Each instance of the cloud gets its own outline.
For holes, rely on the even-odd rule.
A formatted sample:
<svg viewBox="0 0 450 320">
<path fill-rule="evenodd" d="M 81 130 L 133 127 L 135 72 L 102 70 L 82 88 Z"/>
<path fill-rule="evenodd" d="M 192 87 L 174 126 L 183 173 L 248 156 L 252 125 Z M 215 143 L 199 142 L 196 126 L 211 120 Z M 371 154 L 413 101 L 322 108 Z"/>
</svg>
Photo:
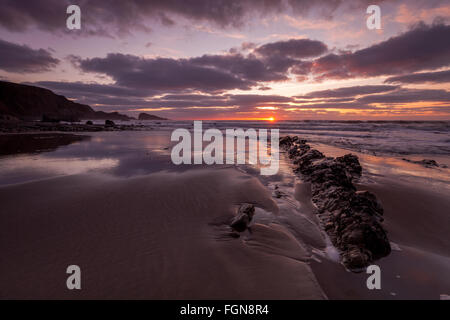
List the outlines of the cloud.
<svg viewBox="0 0 450 320">
<path fill-rule="evenodd" d="M 450 69 L 445 71 L 431 72 L 417 73 L 400 76 L 391 77 L 386 79 L 384 82 L 387 83 L 441 83 L 450 82 Z"/>
<path fill-rule="evenodd" d="M 179 109 L 199 107 L 208 108 L 235 107 L 242 110 L 252 108 L 257 106 L 282 105 L 294 101 L 294 98 L 277 95 L 237 94 L 203 94 L 187 93 L 163 94 L 164 91 L 150 92 L 144 89 L 132 89 L 115 85 L 107 85 L 92 83 L 72 82 L 40 81 L 27 84 L 43 87 L 51 90 L 57 93 L 73 99 L 80 103 L 91 105 L 95 107 L 115 107 L 120 106 L 122 110 L 130 110 L 140 108 L 164 108 Z"/>
<path fill-rule="evenodd" d="M 325 53 L 328 49 L 326 45 L 323 42 L 314 40 L 306 39 L 291 39 L 291 40 L 275 42 L 266 44 L 259 47 L 255 50 L 255 52 L 265 57 L 281 56 L 293 58 L 310 58 L 319 56 Z"/>
<path fill-rule="evenodd" d="M 300 98 L 336 98 L 355 97 L 359 95 L 365 95 L 385 92 L 392 91 L 399 88 L 398 86 L 390 85 L 366 85 L 364 86 L 360 86 L 344 87 L 336 89 L 332 89 L 319 91 L 310 92 L 304 95 L 298 96 L 296 97 Z"/>
<path fill-rule="evenodd" d="M 287 108 L 309 109 L 364 109 L 377 109 L 377 107 L 376 106 L 372 106 L 368 104 L 365 104 L 354 102 L 343 103 L 339 102 L 326 102 L 326 101 L 322 103 L 310 103 L 291 105 Z"/>
<path fill-rule="evenodd" d="M 32 26 L 36 26 L 41 29 L 48 31 L 65 28 L 66 24 L 66 9 L 69 4 L 68 1 L 60 0 L 29 1 L 24 0 L 17 0 L 13 1 L 0 1 L 0 26 L 10 31 L 22 32 Z"/>
<path fill-rule="evenodd" d="M 366 86 L 357 86 L 311 92 L 300 96 L 296 96 L 296 102 L 305 103 L 314 103 L 314 107 L 318 108 L 322 106 L 345 108 L 349 107 L 353 108 L 364 107 L 366 108 L 374 104 L 383 104 L 387 105 L 394 104 L 404 104 L 419 102 L 446 102 L 450 100 L 450 92 L 446 90 L 434 89 L 412 89 L 402 88 L 398 86 L 390 85 L 368 85 Z"/>
<path fill-rule="evenodd" d="M 77 63 L 80 69 L 86 72 L 104 73 L 114 79 L 117 85 L 131 88 L 146 89 L 151 91 L 198 90 L 209 92 L 236 89 L 248 90 L 254 84 L 253 81 L 243 79 L 232 73 L 222 69 L 210 67 L 202 63 L 187 59 L 156 58 L 152 59 L 147 59 L 132 55 L 117 54 L 109 54 L 104 58 L 78 59 Z"/>
<path fill-rule="evenodd" d="M 33 49 L 25 45 L 20 45 L 2 40 L 0 38 L 0 69 L 10 72 L 23 73 L 35 73 L 48 71 L 53 68 L 59 63 L 58 59 L 52 57 L 51 53 L 44 49 Z"/>
<path fill-rule="evenodd" d="M 422 70 L 441 68 L 450 65 L 450 25 L 439 24 L 427 25 L 420 23 L 410 30 L 402 34 L 366 48 L 354 52 L 339 54 L 330 54 L 315 60 L 312 68 L 312 72 L 315 78 L 319 80 L 330 79 L 342 79 L 360 77 L 374 77 L 384 75 L 393 75 L 409 73 Z"/>
<path fill-rule="evenodd" d="M 111 53 L 102 59 L 98 57 L 85 59 L 71 56 L 70 61 L 83 71 L 101 73 L 110 76 L 121 87 L 146 88 L 150 90 L 195 90 L 205 92 L 219 91 L 235 89 L 247 90 L 261 82 L 280 81 L 288 80 L 288 70 L 295 65 L 297 74 L 301 64 L 308 64 L 299 60 L 299 58 L 313 57 L 326 52 L 327 48 L 325 44 L 319 41 L 304 39 L 296 39 L 265 44 L 253 50 L 253 52 L 245 55 L 239 52 L 234 52 L 225 54 L 207 55 L 185 59 L 163 58 L 144 58 L 133 55 L 128 55 L 117 53 Z M 249 49 L 255 45 L 244 44 Z"/>
<path fill-rule="evenodd" d="M 150 92 L 145 90 L 141 90 L 130 88 L 121 87 L 116 85 L 107 85 L 95 83 L 71 82 L 43 81 L 37 81 L 39 82 L 30 83 L 28 84 L 40 86 L 57 92 L 64 95 L 74 96 L 98 95 L 103 96 L 126 97 L 146 97 L 160 92 Z"/>
<path fill-rule="evenodd" d="M 166 95 L 160 98 L 148 100 L 147 106 L 154 107 L 190 108 L 195 107 L 215 108 L 220 107 L 236 107 L 240 110 L 247 110 L 258 106 L 283 105 L 294 100 L 292 98 L 278 95 L 268 95 L 246 94 L 236 94 L 214 95 L 189 94 L 187 95 Z"/>
<path fill-rule="evenodd" d="M 339 0 L 312 1 L 308 0 L 273 0 L 269 1 L 251 0 L 198 0 L 194 1 L 178 0 L 154 0 L 150 1 L 132 0 L 80 0 L 75 3 L 82 9 L 83 24 L 82 33 L 87 34 L 107 35 L 124 34 L 137 29 L 149 31 L 148 21 L 156 21 L 166 26 L 172 26 L 180 17 L 197 22 L 207 22 L 220 27 L 241 27 L 253 16 L 276 14 L 283 12 L 294 11 L 296 16 L 306 16 L 311 14 L 329 19 L 335 11 L 341 7 L 361 9 L 366 0 L 352 0 L 350 6 Z M 9 1 L 3 0 L 0 4 L 0 26 L 10 31 L 21 32 L 33 27 L 52 32 L 58 31 L 65 32 L 66 7 L 72 3 L 67 0 L 42 0 L 38 1 L 20 0 Z"/>
<path fill-rule="evenodd" d="M 439 102 L 450 101 L 450 91 L 443 90 L 425 89 L 400 89 L 391 93 L 383 94 L 370 95 L 359 98 L 358 101 L 364 103 L 382 103 L 386 104 L 399 103 L 406 103 L 430 101 L 435 101 Z"/>
<path fill-rule="evenodd" d="M 420 112 L 443 112 L 441 105 L 447 106 L 450 99 L 450 92 L 445 90 L 407 89 L 389 85 L 357 86 L 311 92 L 305 95 L 294 97 L 275 95 L 243 94 L 203 94 L 184 92 L 172 94 L 164 94 L 160 92 L 153 97 L 147 96 L 147 90 L 139 89 L 130 89 L 113 85 L 107 85 L 86 83 L 48 82 L 38 82 L 33 84 L 48 88 L 72 98 L 76 98 L 77 102 L 92 105 L 96 110 L 130 112 L 137 112 L 146 111 L 174 117 L 185 117 L 196 118 L 230 116 L 245 117 L 257 116 L 272 111 L 279 115 L 297 113 L 308 111 L 329 112 L 325 109 L 337 109 L 358 112 L 364 110 L 368 114 L 374 112 L 410 115 Z M 414 105 L 418 102 L 428 103 L 428 106 L 423 104 Z"/>
<path fill-rule="evenodd" d="M 295 63 L 295 60 L 284 57 L 272 57 L 266 60 L 258 59 L 255 55 L 251 54 L 247 56 L 243 56 L 242 54 L 230 54 L 226 55 L 204 55 L 200 57 L 192 58 L 189 61 L 194 64 L 200 66 L 212 68 L 216 70 L 223 70 L 231 73 L 239 77 L 248 81 L 279 81 L 288 79 L 286 73 L 289 68 Z"/>
</svg>

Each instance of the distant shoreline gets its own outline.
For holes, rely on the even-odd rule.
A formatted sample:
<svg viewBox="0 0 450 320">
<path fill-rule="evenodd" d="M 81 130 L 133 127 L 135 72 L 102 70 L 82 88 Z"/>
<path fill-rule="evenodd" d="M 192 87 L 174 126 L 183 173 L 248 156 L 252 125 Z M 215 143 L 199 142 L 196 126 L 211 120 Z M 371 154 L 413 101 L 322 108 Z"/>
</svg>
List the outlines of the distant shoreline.
<svg viewBox="0 0 450 320">
<path fill-rule="evenodd" d="M 68 123 L 50 122 L 28 121 L 0 121 L 0 134 L 5 133 L 25 133 L 48 132 L 88 132 L 111 131 L 124 131 L 147 130 L 152 130 L 152 128 L 148 126 L 136 124 L 124 125 L 126 124 L 116 124 L 110 120 L 106 120 L 105 124 L 87 123 Z"/>
</svg>

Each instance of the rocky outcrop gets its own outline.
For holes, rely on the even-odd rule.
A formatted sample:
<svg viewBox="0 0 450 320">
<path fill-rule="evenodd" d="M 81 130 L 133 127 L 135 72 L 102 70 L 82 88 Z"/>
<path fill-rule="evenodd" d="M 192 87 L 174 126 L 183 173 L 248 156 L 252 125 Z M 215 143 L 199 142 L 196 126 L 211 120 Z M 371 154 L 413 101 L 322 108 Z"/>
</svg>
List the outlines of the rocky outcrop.
<svg viewBox="0 0 450 320">
<path fill-rule="evenodd" d="M 248 227 L 253 217 L 255 212 L 255 208 L 254 205 L 250 204 L 242 204 L 239 208 L 236 216 L 232 221 L 230 225 L 232 229 L 238 232 L 242 232 L 246 230 Z"/>
<path fill-rule="evenodd" d="M 115 123 L 111 120 L 105 120 L 105 126 L 108 127 L 114 127 L 115 125 Z"/>
<path fill-rule="evenodd" d="M 294 170 L 297 174 L 301 175 L 302 179 L 311 182 L 312 200 L 318 209 L 317 214 L 321 221 L 324 228 L 334 245 L 340 250 L 343 264 L 349 269 L 356 270 L 366 267 L 375 260 L 388 255 L 391 251 L 390 244 L 382 224 L 383 209 L 376 196 L 368 191 L 357 191 L 353 182 L 361 176 L 362 169 L 357 156 L 350 154 L 335 158 L 327 157 L 319 151 L 310 147 L 305 141 L 295 137 L 287 136 L 280 138 L 280 147 L 284 149 L 289 157 L 296 166 Z"/>
<path fill-rule="evenodd" d="M 412 163 L 421 165 L 425 167 L 426 168 L 434 168 L 439 167 L 444 168 L 448 168 L 448 166 L 443 164 L 439 165 L 436 161 L 432 159 L 414 160 L 409 159 L 405 158 L 402 158 L 402 160 Z"/>
<path fill-rule="evenodd" d="M 90 106 L 73 102 L 60 95 L 57 95 L 51 91 L 43 88 L 15 83 L 0 81 L 0 117 L 8 116 L 23 120 L 43 120 L 46 122 L 57 122 L 61 121 L 74 122 L 79 121 L 79 119 L 100 119 L 123 120 L 130 120 L 131 118 L 116 112 L 108 113 L 100 111 L 94 111 Z"/>
<path fill-rule="evenodd" d="M 165 118 L 160 117 L 153 115 L 152 115 L 145 113 L 140 113 L 138 117 L 138 120 L 168 120 Z"/>
</svg>

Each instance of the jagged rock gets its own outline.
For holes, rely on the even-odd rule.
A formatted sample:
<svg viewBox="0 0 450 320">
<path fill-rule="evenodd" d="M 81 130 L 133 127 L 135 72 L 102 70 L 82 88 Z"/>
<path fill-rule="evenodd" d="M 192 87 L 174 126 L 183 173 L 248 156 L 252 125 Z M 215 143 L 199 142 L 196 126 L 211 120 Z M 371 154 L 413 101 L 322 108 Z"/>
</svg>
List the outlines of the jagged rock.
<svg viewBox="0 0 450 320">
<path fill-rule="evenodd" d="M 93 125 L 93 122 L 89 120 L 89 121 L 86 122 L 86 125 Z"/>
<path fill-rule="evenodd" d="M 435 160 L 431 159 L 425 159 L 417 161 L 404 158 L 402 160 L 412 163 L 419 164 L 427 168 L 439 167 L 439 165 Z M 443 166 L 444 168 L 447 166 Z"/>
<path fill-rule="evenodd" d="M 273 194 L 275 198 L 282 198 L 284 195 L 284 193 L 278 190 L 274 190 Z"/>
<path fill-rule="evenodd" d="M 138 117 L 138 120 L 168 120 L 165 118 L 160 117 L 153 115 L 152 115 L 145 113 L 140 113 Z"/>
<path fill-rule="evenodd" d="M 296 164 L 300 167 L 304 167 L 310 164 L 314 160 L 321 159 L 325 157 L 321 152 L 315 149 L 310 149 L 309 145 L 308 147 L 304 147 L 300 149 L 294 158 L 294 164 Z"/>
<path fill-rule="evenodd" d="M 115 123 L 111 120 L 105 120 L 105 126 L 107 127 L 111 127 L 115 126 Z"/>
<path fill-rule="evenodd" d="M 279 145 L 282 146 L 290 145 L 292 142 L 292 140 L 290 136 L 283 136 L 285 137 L 280 137 Z"/>
<path fill-rule="evenodd" d="M 367 253 L 368 252 L 361 251 L 357 246 L 353 246 L 346 251 L 342 254 L 342 261 L 344 265 L 351 269 L 360 269 L 365 267 L 370 263 L 371 259 Z"/>
<path fill-rule="evenodd" d="M 351 207 L 367 213 L 373 216 L 379 215 L 383 215 L 384 210 L 381 204 L 374 194 L 368 191 L 357 191 L 351 199 Z"/>
<path fill-rule="evenodd" d="M 254 205 L 250 204 L 242 204 L 239 208 L 236 216 L 232 221 L 230 225 L 233 229 L 239 232 L 242 232 L 246 230 L 252 219 L 255 212 L 255 208 Z"/>
<path fill-rule="evenodd" d="M 350 269 L 359 269 L 365 267 L 373 261 L 389 254 L 391 250 L 389 241 L 385 231 L 381 225 L 383 212 L 382 206 L 374 194 L 368 191 L 357 191 L 352 181 L 361 177 L 362 169 L 357 156 L 350 154 L 335 158 L 327 157 L 317 150 L 313 149 L 302 138 L 288 137 L 280 137 L 280 146 L 286 150 L 288 156 L 296 166 L 294 172 L 300 174 L 304 180 L 311 183 L 312 202 L 318 207 L 317 214 L 332 242 L 340 250 L 343 264 Z"/>
<path fill-rule="evenodd" d="M 352 154 L 347 154 L 339 158 L 337 156 L 336 161 L 341 163 L 344 164 L 347 170 L 351 175 L 353 179 L 356 179 L 361 177 L 362 172 L 362 168 L 360 164 L 357 156 Z"/>
</svg>

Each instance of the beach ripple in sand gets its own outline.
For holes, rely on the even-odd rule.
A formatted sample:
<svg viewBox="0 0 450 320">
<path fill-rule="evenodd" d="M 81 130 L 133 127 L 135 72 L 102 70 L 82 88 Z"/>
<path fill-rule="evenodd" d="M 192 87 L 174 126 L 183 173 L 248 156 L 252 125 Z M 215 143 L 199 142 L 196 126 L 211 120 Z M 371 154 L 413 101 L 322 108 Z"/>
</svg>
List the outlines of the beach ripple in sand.
<svg viewBox="0 0 450 320">
<path fill-rule="evenodd" d="M 216 241 L 220 227 L 214 221 L 232 219 L 240 203 L 252 203 L 260 210 L 270 215 L 280 213 L 277 205 L 266 188 L 256 179 L 232 169 L 211 170 L 203 169 L 176 173 L 163 172 L 126 179 L 103 175 L 76 175 L 2 187 L 0 191 L 3 207 L 1 218 L 1 250 L 8 259 L 2 264 L 0 297 L 5 298 L 164 298 L 202 299 L 220 298 L 229 299 L 320 299 L 326 298 L 307 262 L 310 255 L 309 245 L 299 242 L 300 229 L 294 237 L 289 228 L 279 223 L 254 222 L 247 234 L 225 241 Z M 83 289 L 76 294 L 65 289 L 65 268 L 71 264 L 79 264 L 83 273 Z M 16 201 L 18 193 L 27 201 Z"/>
</svg>

